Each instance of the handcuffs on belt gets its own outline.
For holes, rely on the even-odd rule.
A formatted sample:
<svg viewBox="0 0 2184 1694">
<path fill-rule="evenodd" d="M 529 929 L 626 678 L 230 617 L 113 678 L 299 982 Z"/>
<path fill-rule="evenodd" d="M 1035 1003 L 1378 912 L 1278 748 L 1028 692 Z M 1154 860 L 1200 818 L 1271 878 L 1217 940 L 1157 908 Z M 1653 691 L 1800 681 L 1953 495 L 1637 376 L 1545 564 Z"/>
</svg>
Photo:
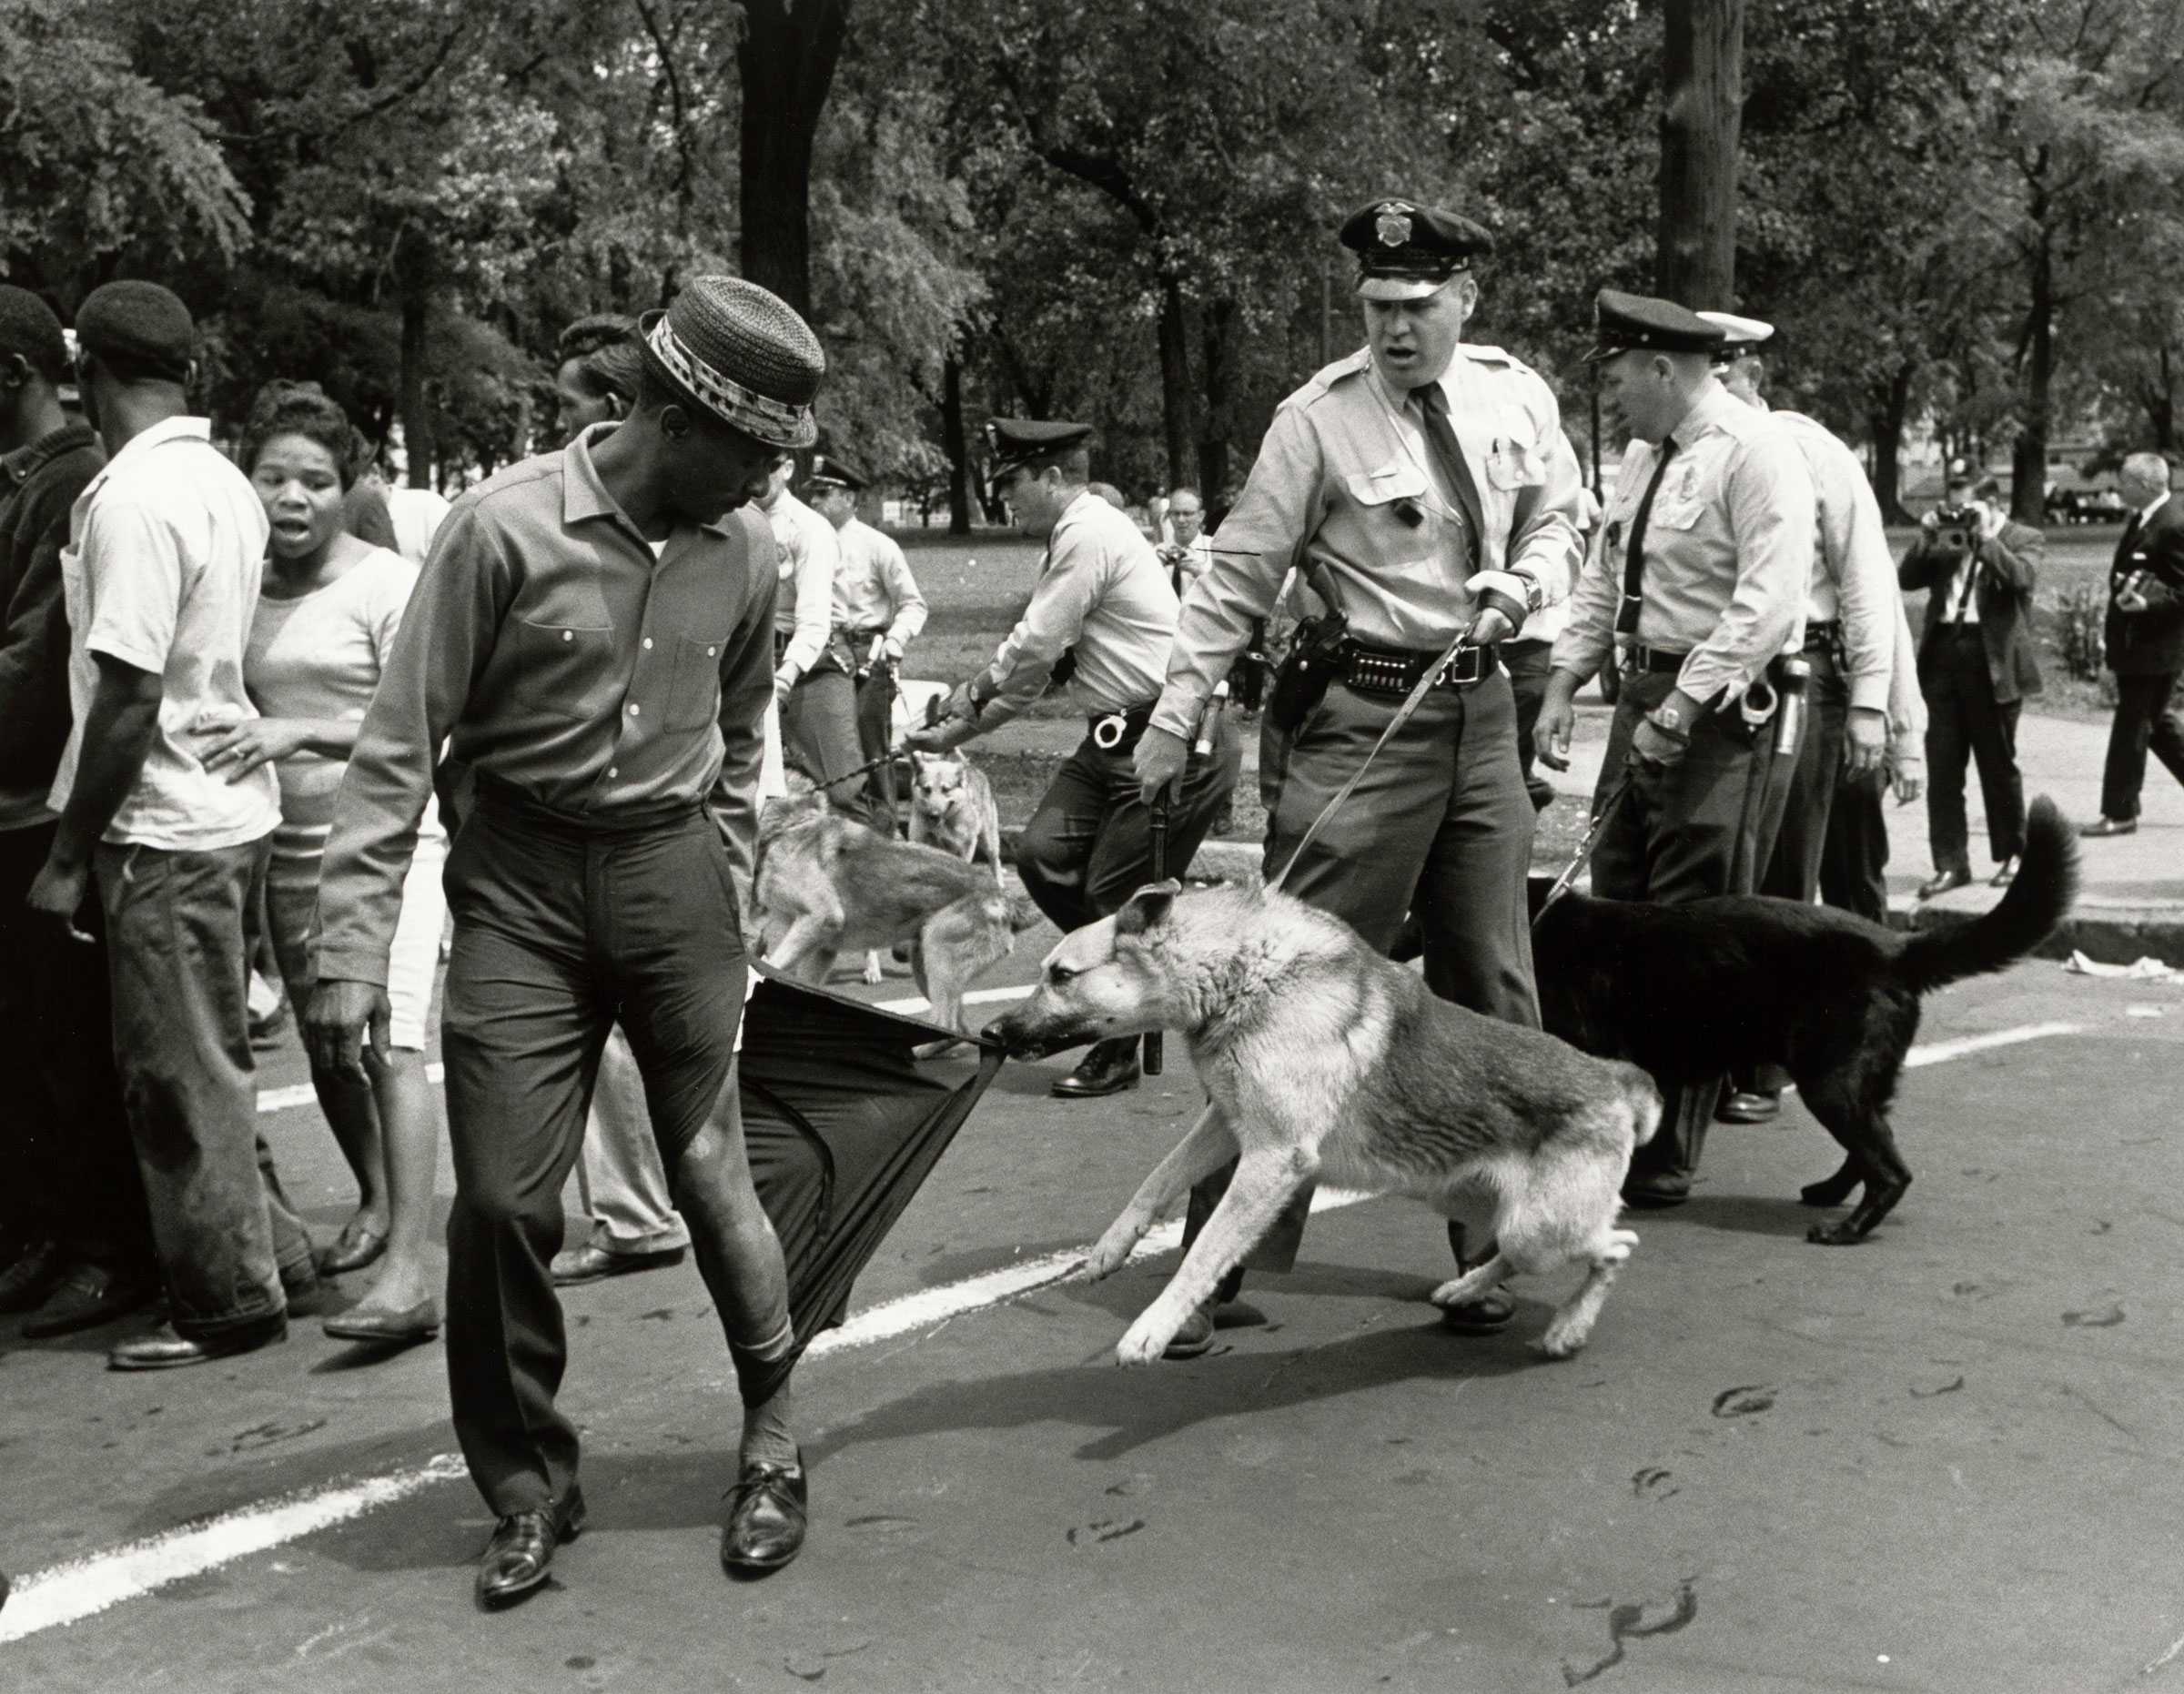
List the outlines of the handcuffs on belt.
<svg viewBox="0 0 2184 1694">
<path fill-rule="evenodd" d="M 1096 747 L 1104 751 L 1111 751 L 1119 747 L 1129 730 L 1127 714 L 1114 711 L 1093 721 L 1090 731 L 1090 738 Z"/>
</svg>

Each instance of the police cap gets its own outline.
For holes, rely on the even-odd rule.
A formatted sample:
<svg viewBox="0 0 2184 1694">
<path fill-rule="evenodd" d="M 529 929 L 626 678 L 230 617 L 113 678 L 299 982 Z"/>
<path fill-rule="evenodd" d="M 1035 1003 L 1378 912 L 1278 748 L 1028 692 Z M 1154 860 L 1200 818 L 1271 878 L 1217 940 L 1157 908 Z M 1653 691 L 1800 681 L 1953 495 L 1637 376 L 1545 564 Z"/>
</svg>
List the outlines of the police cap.
<svg viewBox="0 0 2184 1694">
<path fill-rule="evenodd" d="M 1694 315 L 1724 330 L 1724 340 L 1714 355 L 1716 365 L 1728 365 L 1745 356 L 1754 354 L 1774 336 L 1774 326 L 1763 320 L 1728 313 L 1701 310 Z"/>
<path fill-rule="evenodd" d="M 1342 245 L 1359 256 L 1360 276 L 1357 291 L 1361 297 L 1387 301 L 1419 299 L 1435 293 L 1454 276 L 1470 268 L 1473 257 L 1491 254 L 1494 239 L 1483 227 L 1460 215 L 1405 197 L 1390 197 L 1375 200 L 1350 215 L 1339 232 Z"/>
<path fill-rule="evenodd" d="M 862 491 L 869 486 L 869 479 L 838 456 L 824 453 L 815 455 L 806 481 L 810 489 L 843 489 L 854 492 Z"/>
<path fill-rule="evenodd" d="M 1020 468 L 1042 468 L 1088 442 L 1093 433 L 1092 425 L 1059 420 L 1039 421 L 996 418 L 987 424 L 987 436 L 996 454 L 994 474 L 996 479 Z"/>
<path fill-rule="evenodd" d="M 1586 356 L 1587 362 L 1597 363 L 1631 349 L 1679 353 L 1715 353 L 1727 338 L 1722 327 L 1672 301 L 1632 294 L 1611 288 L 1601 288 L 1595 298 L 1595 344 Z"/>
</svg>

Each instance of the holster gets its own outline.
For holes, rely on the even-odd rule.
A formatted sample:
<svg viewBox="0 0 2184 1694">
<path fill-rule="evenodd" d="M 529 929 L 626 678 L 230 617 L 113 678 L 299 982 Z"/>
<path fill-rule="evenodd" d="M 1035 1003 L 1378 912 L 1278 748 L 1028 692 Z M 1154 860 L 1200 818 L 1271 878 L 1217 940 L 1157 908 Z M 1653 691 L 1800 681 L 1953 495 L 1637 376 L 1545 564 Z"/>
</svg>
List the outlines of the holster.
<svg viewBox="0 0 2184 1694">
<path fill-rule="evenodd" d="M 1269 691 L 1266 711 L 1269 721 L 1283 733 L 1293 733 L 1320 700 L 1341 663 L 1342 650 L 1349 635 L 1349 620 L 1338 610 L 1300 621 Z"/>
</svg>

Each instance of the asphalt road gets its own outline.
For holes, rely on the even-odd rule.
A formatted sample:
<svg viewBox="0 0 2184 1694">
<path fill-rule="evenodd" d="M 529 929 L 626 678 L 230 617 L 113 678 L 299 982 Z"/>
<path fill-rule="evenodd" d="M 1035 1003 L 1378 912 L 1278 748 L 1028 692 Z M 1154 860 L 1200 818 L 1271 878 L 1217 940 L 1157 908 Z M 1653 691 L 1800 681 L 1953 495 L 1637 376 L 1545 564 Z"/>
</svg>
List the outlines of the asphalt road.
<svg viewBox="0 0 2184 1694">
<path fill-rule="evenodd" d="M 721 1336 L 688 1266 L 571 1291 L 573 1363 L 563 1400 L 586 1428 L 591 1531 L 557 1558 L 555 1586 L 511 1614 L 473 1611 L 470 1567 L 489 1524 L 467 1481 L 430 1462 L 451 1449 L 438 1346 L 366 1364 L 303 1321 L 285 1346 L 202 1370 L 128 1377 L 101 1368 L 113 1332 L 0 1354 L 0 1559 L 18 1588 L 0 1619 L 0 1690 L 487 1689 L 1164 1690 L 1947 1689 L 1982 1694 L 2184 1687 L 2178 1256 L 2184 1249 L 2183 988 L 2074 978 L 2044 963 L 1936 997 L 1896 1120 L 1918 1184 L 1872 1243 L 1847 1250 L 1808 1246 L 1795 1187 L 1835 1166 L 1834 1147 L 1795 1104 L 1777 1126 L 1715 1130 L 1698 1198 L 1679 1212 L 1635 1218 L 1642 1240 L 1584 1356 L 1548 1366 L 1527 1351 L 1563 1286 L 1524 1286 L 1513 1330 L 1486 1341 L 1444 1335 L 1421 1299 L 1445 1269 L 1437 1223 L 1402 1202 L 1360 1203 L 1315 1218 L 1298 1272 L 1248 1290 L 1263 1323 L 1227 1330 L 1208 1359 L 1126 1373 L 1107 1351 L 1174 1262 L 1171 1251 L 1096 1287 L 1059 1281 L 996 1306 L 963 1283 L 1077 1248 L 1097 1234 L 1197 1107 L 1187 1069 L 1116 1101 L 1060 1105 L 1043 1092 L 1064 1061 L 1006 1070 L 859 1286 L 860 1311 L 923 1293 L 957 1314 L 814 1356 L 799 1375 L 814 1523 L 804 1558 L 763 1586 L 730 1585 L 716 1567 L 717 1499 L 732 1474 L 737 1408 Z M 267 1115 L 290 1187 L 330 1233 L 349 1195 L 315 1113 Z M 265 1545 L 142 1595 L 110 1550 L 151 1537 L 149 1558 L 271 1524 Z M 303 1518 L 341 1487 L 398 1498 L 290 1539 L 261 1505 L 285 1497 Z M 113 1605 L 69 1626 L 32 1629 L 37 1607 L 113 1582 Z M 1950 1042 L 2058 1023 L 2077 1026 L 1951 1057 Z M 268 1067 L 268 1086 L 300 1077 L 293 1053 Z"/>
</svg>

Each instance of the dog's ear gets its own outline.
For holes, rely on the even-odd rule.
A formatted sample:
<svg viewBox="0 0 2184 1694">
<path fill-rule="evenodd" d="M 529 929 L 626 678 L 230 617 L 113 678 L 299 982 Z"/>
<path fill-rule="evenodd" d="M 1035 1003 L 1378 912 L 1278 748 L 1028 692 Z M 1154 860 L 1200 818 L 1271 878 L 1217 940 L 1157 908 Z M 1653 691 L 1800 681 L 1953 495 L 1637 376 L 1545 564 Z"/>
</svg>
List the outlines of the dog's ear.
<svg viewBox="0 0 2184 1694">
<path fill-rule="evenodd" d="M 1127 935 L 1141 934 L 1167 920 L 1180 888 L 1179 882 L 1172 878 L 1138 890 L 1117 913 L 1117 933 Z"/>
</svg>

